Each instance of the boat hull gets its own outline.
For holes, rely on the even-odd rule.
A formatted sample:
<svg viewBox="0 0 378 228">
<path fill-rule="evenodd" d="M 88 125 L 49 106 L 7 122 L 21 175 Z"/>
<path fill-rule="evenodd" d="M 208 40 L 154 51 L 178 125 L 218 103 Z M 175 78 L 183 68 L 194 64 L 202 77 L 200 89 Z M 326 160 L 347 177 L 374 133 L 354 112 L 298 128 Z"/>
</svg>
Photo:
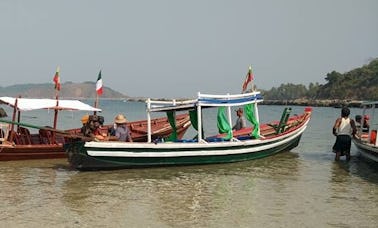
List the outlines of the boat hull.
<svg viewBox="0 0 378 228">
<path fill-rule="evenodd" d="M 0 161 L 22 160 L 45 159 L 49 159 L 68 158 L 62 145 L 24 145 L 4 146 L 2 145 L 0 148 Z"/>
<path fill-rule="evenodd" d="M 305 124 L 302 128 L 285 135 L 270 139 L 253 140 L 225 142 L 197 143 L 187 142 L 189 143 L 160 143 L 156 144 L 140 143 L 121 143 L 117 144 L 102 142 L 81 142 L 68 144 L 66 148 L 69 161 L 72 167 L 79 170 L 119 169 L 128 168 L 163 166 L 196 165 L 236 162 L 267 157 L 283 151 L 288 151 L 298 145 L 302 134 L 306 127 Z"/>
<path fill-rule="evenodd" d="M 375 162 L 378 162 L 378 147 L 377 147 L 372 144 L 370 144 L 359 139 L 353 139 L 353 141 L 355 145 L 358 149 L 362 157 Z"/>
<path fill-rule="evenodd" d="M 63 146 L 64 143 L 72 142 L 71 138 L 64 139 L 64 137 L 59 137 L 61 138 L 58 144 L 54 143 L 45 144 L 41 144 L 40 139 L 40 135 L 31 135 L 30 137 L 32 138 L 28 144 L 20 144 L 5 142 L 0 142 L 0 161 L 25 160 L 42 159 L 46 159 L 67 158 L 67 154 Z M 152 137 L 154 139 L 167 137 L 173 132 L 166 117 L 153 119 L 152 132 Z M 134 142 L 140 142 L 147 141 L 147 121 L 144 120 L 129 122 L 128 124 L 131 129 L 131 134 Z M 180 140 L 191 125 L 189 115 L 185 114 L 176 116 L 177 126 L 177 135 Z M 74 135 L 79 133 L 81 129 L 73 129 L 67 130 Z"/>
</svg>

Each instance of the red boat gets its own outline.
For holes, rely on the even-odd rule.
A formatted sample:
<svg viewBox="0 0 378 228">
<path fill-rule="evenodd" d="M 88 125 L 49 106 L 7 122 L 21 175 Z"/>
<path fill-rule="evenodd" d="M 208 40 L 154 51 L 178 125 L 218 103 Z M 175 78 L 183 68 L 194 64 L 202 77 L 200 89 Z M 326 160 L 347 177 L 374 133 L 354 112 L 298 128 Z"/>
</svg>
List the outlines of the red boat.
<svg viewBox="0 0 378 228">
<path fill-rule="evenodd" d="M 79 134 L 80 128 L 63 131 L 45 127 L 34 126 L 30 124 L 20 123 L 20 111 L 40 109 L 52 109 L 57 111 L 64 110 L 99 111 L 102 109 L 95 108 L 79 101 L 75 100 L 60 100 L 48 99 L 32 99 L 20 98 L 0 97 L 0 103 L 10 105 L 14 110 L 12 121 L 3 119 L 0 119 L 0 161 L 39 159 L 66 158 L 67 156 L 63 147 L 64 143 L 74 140 L 82 140 L 86 138 Z M 163 118 L 151 119 L 151 130 L 153 138 L 161 138 L 168 137 L 173 131 L 167 118 Z M 130 130 L 133 141 L 138 142 L 147 141 L 147 120 L 140 120 L 127 123 Z M 181 138 L 190 126 L 190 119 L 188 114 L 176 115 L 177 138 Z M 111 125 L 104 125 L 101 129 L 106 133 Z M 29 128 L 35 128 L 39 129 L 37 133 L 30 133 Z M 17 122 L 15 120 L 18 113 Z"/>
</svg>

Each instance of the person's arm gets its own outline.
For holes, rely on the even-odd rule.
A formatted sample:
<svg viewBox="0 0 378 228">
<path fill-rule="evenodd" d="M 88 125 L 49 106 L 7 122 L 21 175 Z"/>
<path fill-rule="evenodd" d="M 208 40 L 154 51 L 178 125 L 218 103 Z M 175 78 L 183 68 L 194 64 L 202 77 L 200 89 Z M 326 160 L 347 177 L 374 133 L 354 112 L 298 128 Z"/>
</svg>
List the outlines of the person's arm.
<svg viewBox="0 0 378 228">
<path fill-rule="evenodd" d="M 246 119 L 245 118 L 241 118 L 241 128 L 245 128 L 246 126 Z"/>
<path fill-rule="evenodd" d="M 337 129 L 340 125 L 341 119 L 339 118 L 337 118 L 333 127 L 333 135 L 337 136 Z"/>
<path fill-rule="evenodd" d="M 121 135 L 120 129 L 119 131 L 118 128 L 115 130 L 115 135 L 117 139 L 120 139 Z"/>
<path fill-rule="evenodd" d="M 131 142 L 133 142 L 131 135 L 131 133 L 130 129 L 126 127 L 127 129 L 127 134 L 126 141 Z"/>
<path fill-rule="evenodd" d="M 352 129 L 352 135 L 355 139 L 357 130 L 355 122 L 352 118 L 350 122 Z"/>
<path fill-rule="evenodd" d="M 238 123 L 238 119 L 237 119 L 235 124 L 232 128 L 232 130 L 235 130 L 237 127 Z"/>
</svg>

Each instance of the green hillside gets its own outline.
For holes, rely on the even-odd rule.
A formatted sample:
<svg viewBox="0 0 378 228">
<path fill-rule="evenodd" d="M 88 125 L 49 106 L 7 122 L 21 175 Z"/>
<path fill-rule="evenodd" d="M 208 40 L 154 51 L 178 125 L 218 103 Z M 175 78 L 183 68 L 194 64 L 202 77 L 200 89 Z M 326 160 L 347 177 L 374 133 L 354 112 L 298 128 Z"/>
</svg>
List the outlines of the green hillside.
<svg viewBox="0 0 378 228">
<path fill-rule="evenodd" d="M 378 100 L 378 57 L 368 64 L 345 73 L 341 73 L 334 71 L 327 74 L 325 78 L 327 82 L 326 84 L 310 83 L 308 87 L 301 84 L 291 84 L 293 83 L 281 84 L 278 88 L 274 87 L 270 90 L 264 91 L 264 98 L 268 100 L 293 100 L 297 99 L 320 100 L 328 100 L 332 99 L 345 100 Z"/>
</svg>

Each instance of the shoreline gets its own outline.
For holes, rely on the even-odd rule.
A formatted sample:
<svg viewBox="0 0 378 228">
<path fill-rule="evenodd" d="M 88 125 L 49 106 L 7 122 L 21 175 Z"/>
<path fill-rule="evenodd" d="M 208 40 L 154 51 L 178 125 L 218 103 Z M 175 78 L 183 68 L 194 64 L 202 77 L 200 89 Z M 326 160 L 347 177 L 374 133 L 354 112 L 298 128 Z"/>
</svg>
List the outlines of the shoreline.
<svg viewBox="0 0 378 228">
<path fill-rule="evenodd" d="M 301 106 L 324 107 L 331 107 L 340 108 L 344 106 L 356 108 L 360 108 L 363 101 L 359 100 L 353 100 L 345 99 L 347 100 L 333 99 L 298 99 L 294 99 L 292 100 L 264 100 L 260 103 L 263 105 L 288 105 Z M 98 100 L 118 100 L 136 102 L 145 102 L 146 98 L 138 97 L 121 97 L 117 98 L 101 98 Z M 69 99 L 90 100 L 95 100 L 92 98 L 70 98 L 64 97 L 64 99 Z M 165 100 L 169 101 L 173 99 L 163 98 L 157 98 L 155 99 L 161 100 Z M 176 99 L 177 101 L 181 100 L 185 100 L 184 98 L 182 99 Z"/>
<path fill-rule="evenodd" d="M 323 107 L 329 107 L 340 108 L 346 106 L 348 107 L 359 108 L 361 107 L 362 101 L 352 100 L 336 100 L 338 99 L 330 100 L 318 100 L 300 99 L 297 99 L 293 100 L 265 100 L 261 103 L 264 105 L 289 105 L 302 106 Z"/>
<path fill-rule="evenodd" d="M 331 100 L 319 100 L 299 99 L 296 99 L 292 100 L 265 100 L 260 103 L 263 105 L 287 105 L 302 106 L 323 107 L 329 107 L 340 108 L 345 106 L 350 107 L 358 108 L 361 107 L 362 101 L 352 100 L 339 100 L 335 99 Z M 145 100 L 146 99 L 136 98 L 128 98 L 127 101 L 133 101 L 144 102 Z M 165 100 L 169 100 L 171 99 L 167 99 Z"/>
</svg>

